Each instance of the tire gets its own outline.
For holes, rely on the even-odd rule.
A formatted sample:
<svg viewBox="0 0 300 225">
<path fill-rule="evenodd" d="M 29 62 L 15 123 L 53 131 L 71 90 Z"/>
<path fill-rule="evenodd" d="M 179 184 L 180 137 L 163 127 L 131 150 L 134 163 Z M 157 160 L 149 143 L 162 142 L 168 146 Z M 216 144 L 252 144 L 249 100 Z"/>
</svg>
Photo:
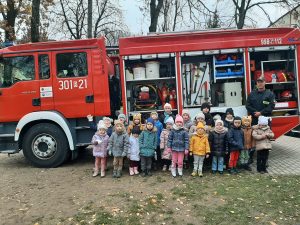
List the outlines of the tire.
<svg viewBox="0 0 300 225">
<path fill-rule="evenodd" d="M 61 165 L 66 159 L 68 155 L 69 149 L 68 141 L 63 131 L 57 126 L 53 124 L 47 123 L 42 123 L 33 126 L 25 133 L 22 145 L 24 157 L 33 165 L 37 167 L 49 168 L 53 167 L 57 167 Z"/>
</svg>

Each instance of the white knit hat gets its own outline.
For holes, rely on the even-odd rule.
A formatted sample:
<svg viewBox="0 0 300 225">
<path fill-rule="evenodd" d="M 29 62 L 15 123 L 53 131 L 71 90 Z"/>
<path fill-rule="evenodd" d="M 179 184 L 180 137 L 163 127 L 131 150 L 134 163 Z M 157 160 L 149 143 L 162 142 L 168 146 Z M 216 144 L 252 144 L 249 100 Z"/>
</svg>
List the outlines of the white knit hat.
<svg viewBox="0 0 300 225">
<path fill-rule="evenodd" d="M 200 112 L 196 115 L 195 119 L 196 117 L 196 120 L 200 118 L 204 119 L 205 121 L 205 115 L 201 112 Z"/>
<path fill-rule="evenodd" d="M 103 120 L 100 120 L 97 125 L 97 129 L 100 130 L 98 129 L 103 129 L 107 130 L 107 128 Z"/>
<path fill-rule="evenodd" d="M 268 125 L 269 118 L 264 116 L 259 116 L 258 120 L 258 124 L 261 125 Z"/>
<path fill-rule="evenodd" d="M 103 121 L 108 120 L 112 123 L 113 121 L 114 120 L 108 117 L 103 117 L 102 121 L 103 119 Z"/>
<path fill-rule="evenodd" d="M 122 118 L 122 119 L 126 120 L 126 115 L 121 113 L 121 114 L 118 115 L 118 119 Z"/>
<path fill-rule="evenodd" d="M 165 122 L 165 124 L 169 123 L 173 125 L 174 123 L 174 119 L 171 117 L 169 117 Z"/>
<path fill-rule="evenodd" d="M 182 111 L 182 115 L 186 114 L 189 115 L 190 118 L 190 113 L 188 109 L 183 109 Z"/>
<path fill-rule="evenodd" d="M 172 108 L 171 104 L 167 103 L 165 103 L 164 108 L 165 110 L 166 107 L 170 107 L 172 110 Z"/>
<path fill-rule="evenodd" d="M 221 123 L 222 125 L 223 126 L 224 126 L 224 122 L 220 119 L 217 119 L 215 122 L 215 124 Z"/>
<path fill-rule="evenodd" d="M 221 120 L 221 116 L 218 114 L 216 114 L 213 118 L 213 120 Z"/>
</svg>

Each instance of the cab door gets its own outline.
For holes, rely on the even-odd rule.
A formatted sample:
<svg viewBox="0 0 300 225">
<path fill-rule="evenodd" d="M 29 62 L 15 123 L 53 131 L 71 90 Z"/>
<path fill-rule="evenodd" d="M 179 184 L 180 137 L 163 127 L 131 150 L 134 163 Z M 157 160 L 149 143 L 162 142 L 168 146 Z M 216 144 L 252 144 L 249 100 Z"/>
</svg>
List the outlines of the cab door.
<svg viewBox="0 0 300 225">
<path fill-rule="evenodd" d="M 86 49 L 85 50 L 69 51 L 61 51 L 53 52 L 52 59 L 54 59 L 52 62 L 53 66 L 51 67 L 55 69 L 53 76 L 53 84 L 54 106 L 55 110 L 60 112 L 67 118 L 72 118 L 85 117 L 89 114 L 94 114 L 94 99 L 91 61 L 90 50 Z"/>
<path fill-rule="evenodd" d="M 53 97 L 54 99 L 53 92 L 53 84 L 52 78 L 54 74 L 53 75 L 53 70 L 51 66 L 50 66 L 52 61 L 50 53 L 39 53 L 38 56 L 38 73 L 40 84 L 40 89 L 39 87 L 40 92 L 41 110 L 54 110 L 54 102 Z"/>
<path fill-rule="evenodd" d="M 40 110 L 40 99 L 39 84 L 38 77 L 36 72 L 37 70 L 35 60 L 36 62 L 36 54 L 5 54 L 1 57 L 0 68 L 0 122 L 9 122 L 16 121 L 20 120 L 23 116 L 31 112 L 38 111 Z"/>
</svg>

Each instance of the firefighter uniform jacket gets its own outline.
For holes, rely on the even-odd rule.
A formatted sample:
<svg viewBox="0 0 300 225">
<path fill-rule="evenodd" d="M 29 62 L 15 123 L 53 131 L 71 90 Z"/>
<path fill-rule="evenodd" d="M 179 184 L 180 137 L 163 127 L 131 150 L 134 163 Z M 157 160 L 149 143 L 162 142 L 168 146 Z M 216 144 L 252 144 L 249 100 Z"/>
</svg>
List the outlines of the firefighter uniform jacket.
<svg viewBox="0 0 300 225">
<path fill-rule="evenodd" d="M 275 104 L 275 98 L 274 93 L 268 90 L 265 90 L 261 92 L 257 91 L 259 90 L 253 90 L 249 95 L 247 99 L 246 107 L 248 111 L 249 114 L 252 115 L 253 120 L 255 120 L 253 124 L 257 124 L 257 119 L 254 115 L 254 112 L 262 112 L 260 113 L 264 116 L 271 116 L 271 114 L 274 108 Z"/>
</svg>

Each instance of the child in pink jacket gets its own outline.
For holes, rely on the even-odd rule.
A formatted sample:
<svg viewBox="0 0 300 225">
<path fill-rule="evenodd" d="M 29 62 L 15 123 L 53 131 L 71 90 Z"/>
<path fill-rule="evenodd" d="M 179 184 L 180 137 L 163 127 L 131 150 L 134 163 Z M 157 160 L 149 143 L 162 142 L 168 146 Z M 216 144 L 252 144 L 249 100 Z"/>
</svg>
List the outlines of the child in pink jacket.
<svg viewBox="0 0 300 225">
<path fill-rule="evenodd" d="M 172 156 L 171 152 L 168 151 L 167 143 L 169 134 L 174 124 L 174 119 L 171 117 L 170 117 L 166 120 L 165 125 L 166 123 L 166 128 L 162 130 L 160 137 L 160 143 L 161 155 L 163 167 L 162 171 L 166 171 L 168 167 L 170 168 Z"/>
</svg>

